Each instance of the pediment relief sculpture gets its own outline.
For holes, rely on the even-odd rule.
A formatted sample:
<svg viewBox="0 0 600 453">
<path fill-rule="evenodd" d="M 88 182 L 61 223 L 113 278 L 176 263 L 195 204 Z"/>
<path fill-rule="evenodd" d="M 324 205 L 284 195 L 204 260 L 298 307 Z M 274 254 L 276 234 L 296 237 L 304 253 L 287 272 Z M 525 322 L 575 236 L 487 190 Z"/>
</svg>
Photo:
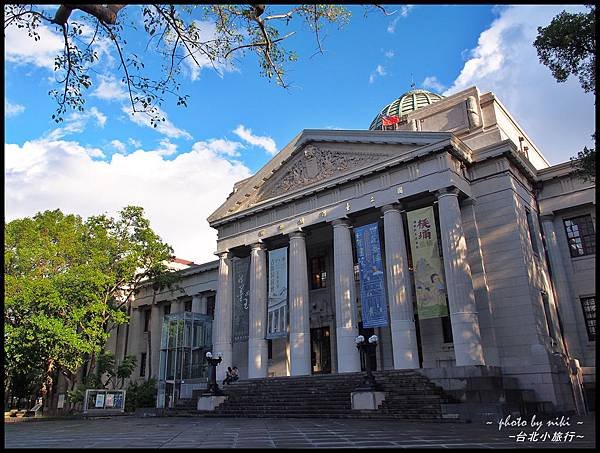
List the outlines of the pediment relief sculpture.
<svg viewBox="0 0 600 453">
<path fill-rule="evenodd" d="M 345 152 L 322 149 L 314 145 L 307 145 L 288 165 L 281 169 L 259 190 L 257 201 L 265 200 L 284 193 L 294 191 L 314 184 L 352 171 L 390 157 L 387 153 L 367 153 Z"/>
</svg>

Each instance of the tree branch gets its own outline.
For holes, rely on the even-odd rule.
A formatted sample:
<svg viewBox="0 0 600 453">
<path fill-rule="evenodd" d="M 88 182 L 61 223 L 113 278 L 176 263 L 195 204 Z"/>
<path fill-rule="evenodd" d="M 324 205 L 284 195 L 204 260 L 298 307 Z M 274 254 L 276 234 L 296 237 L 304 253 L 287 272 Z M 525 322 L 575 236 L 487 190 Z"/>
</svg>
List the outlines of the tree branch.
<svg viewBox="0 0 600 453">
<path fill-rule="evenodd" d="M 106 24 L 113 25 L 116 23 L 118 12 L 127 5 L 123 4 L 113 4 L 105 6 L 98 4 L 82 4 L 68 5 L 62 4 L 58 9 L 52 22 L 53 22 L 59 25 L 64 25 L 68 20 L 73 10 L 78 9 L 83 11 L 95 17 L 102 22 Z"/>
</svg>

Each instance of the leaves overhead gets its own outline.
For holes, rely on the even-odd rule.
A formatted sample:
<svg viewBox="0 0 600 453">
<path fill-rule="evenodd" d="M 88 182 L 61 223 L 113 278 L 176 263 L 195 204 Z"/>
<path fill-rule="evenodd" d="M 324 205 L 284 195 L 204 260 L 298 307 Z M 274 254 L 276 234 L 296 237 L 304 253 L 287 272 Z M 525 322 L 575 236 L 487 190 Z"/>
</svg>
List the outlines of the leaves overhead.
<svg viewBox="0 0 600 453">
<path fill-rule="evenodd" d="M 287 64 L 297 60 L 297 54 L 284 46 L 302 25 L 314 34 L 318 52 L 323 52 L 322 41 L 325 24 L 335 24 L 340 28 L 348 22 L 351 13 L 343 6 L 310 4 L 292 5 L 185 5 L 163 4 L 131 5 L 62 4 L 53 15 L 42 5 L 26 4 L 4 6 L 5 29 L 16 26 L 36 41 L 40 39 L 39 27 L 46 26 L 54 28 L 62 35 L 63 49 L 55 60 L 58 88 L 49 91 L 59 105 L 52 119 L 60 123 L 68 109 L 84 111 L 86 91 L 94 84 L 90 75 L 99 57 L 99 51 L 109 52 L 117 63 L 114 73 L 118 75 L 126 90 L 132 113 L 145 113 L 154 127 L 165 119 L 160 108 L 167 98 L 175 99 L 177 105 L 186 106 L 190 96 L 180 92 L 179 76 L 185 63 L 197 68 L 210 65 L 217 72 L 232 66 L 234 57 L 240 57 L 250 53 L 256 56 L 261 75 L 285 88 L 289 86 L 285 76 Z M 147 68 L 144 62 L 151 51 L 161 57 L 162 65 L 157 76 L 155 68 Z M 145 46 L 131 42 L 131 33 L 141 29 L 145 34 Z"/>
</svg>

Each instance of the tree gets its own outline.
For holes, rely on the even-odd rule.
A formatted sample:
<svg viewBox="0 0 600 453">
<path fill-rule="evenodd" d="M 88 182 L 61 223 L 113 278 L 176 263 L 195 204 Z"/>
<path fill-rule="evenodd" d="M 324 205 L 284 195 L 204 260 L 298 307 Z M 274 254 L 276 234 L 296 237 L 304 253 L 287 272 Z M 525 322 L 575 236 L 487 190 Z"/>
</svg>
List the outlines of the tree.
<svg viewBox="0 0 600 453">
<path fill-rule="evenodd" d="M 565 82 L 570 75 L 578 76 L 581 85 L 585 92 L 595 92 L 595 60 L 596 50 L 595 27 L 595 5 L 588 5 L 590 12 L 573 14 L 564 11 L 555 17 L 547 27 L 538 27 L 538 35 L 534 43 L 541 63 L 549 67 L 555 79 L 559 82 Z M 577 158 L 571 158 L 574 174 L 585 180 L 595 181 L 595 148 L 589 149 L 584 146 L 584 150 L 579 152 Z M 592 137 L 595 143 L 595 133 Z"/>
<path fill-rule="evenodd" d="M 565 82 L 570 75 L 578 76 L 581 85 L 585 92 L 595 92 L 595 55 L 596 51 L 595 28 L 595 5 L 589 5 L 590 12 L 573 14 L 564 11 L 555 17 L 547 27 L 538 27 L 538 35 L 534 43 L 541 63 L 549 67 L 555 79 L 559 82 Z"/>
<path fill-rule="evenodd" d="M 315 36 L 318 52 L 322 53 L 321 34 L 325 23 L 337 24 L 340 28 L 349 20 L 350 14 L 345 7 L 334 5 L 303 4 L 295 6 L 247 5 L 189 5 L 63 4 L 52 14 L 46 5 L 4 5 L 5 29 L 17 26 L 36 41 L 41 40 L 40 27 L 48 25 L 56 28 L 62 36 L 64 43 L 62 53 L 55 58 L 55 70 L 60 76 L 60 89 L 49 91 L 59 105 L 53 117 L 57 123 L 62 121 L 67 108 L 83 111 L 85 102 L 85 91 L 94 84 L 90 76 L 91 65 L 99 59 L 98 49 L 101 42 L 109 43 L 120 64 L 118 70 L 127 89 L 132 112 L 143 112 L 150 116 L 150 122 L 156 127 L 158 121 L 164 121 L 160 108 L 166 96 L 173 96 L 179 105 L 186 105 L 189 95 L 180 93 L 178 79 L 183 61 L 190 61 L 198 67 L 204 62 L 209 62 L 216 70 L 230 64 L 233 55 L 243 55 L 248 51 L 258 56 L 258 65 L 262 75 L 274 80 L 283 87 L 288 87 L 285 77 L 285 64 L 297 60 L 296 53 L 284 47 L 284 41 L 296 33 L 287 29 L 290 22 L 307 27 Z M 164 61 L 159 76 L 152 75 L 152 68 L 145 68 L 143 56 L 150 50 L 159 53 Z M 147 38 L 145 49 L 136 49 L 129 37 L 130 29 L 137 30 L 140 26 L 139 15 Z M 215 24 L 210 33 L 203 24 Z"/>
<path fill-rule="evenodd" d="M 74 384 L 75 374 L 88 359 L 90 363 L 86 374 L 92 374 L 95 358 L 103 349 L 111 330 L 116 326 L 128 322 L 128 304 L 142 280 L 167 275 L 166 263 L 172 255 L 172 248 L 163 242 L 152 230 L 142 208 L 129 206 L 123 209 L 115 219 L 106 215 L 94 216 L 84 222 L 79 216 L 65 215 L 59 210 L 38 213 L 32 218 L 17 219 L 5 225 L 5 378 L 11 379 L 19 375 L 39 375 L 42 396 L 46 397 L 50 392 L 59 370 L 70 383 Z M 124 359 L 125 369 L 115 371 L 115 379 L 121 379 L 131 365 Z"/>
</svg>

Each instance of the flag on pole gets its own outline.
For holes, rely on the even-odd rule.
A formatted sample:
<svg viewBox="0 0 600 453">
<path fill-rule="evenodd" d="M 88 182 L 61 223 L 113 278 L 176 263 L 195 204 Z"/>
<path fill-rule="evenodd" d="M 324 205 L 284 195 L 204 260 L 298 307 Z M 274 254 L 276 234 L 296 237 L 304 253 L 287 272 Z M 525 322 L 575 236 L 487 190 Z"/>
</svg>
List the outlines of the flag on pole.
<svg viewBox="0 0 600 453">
<path fill-rule="evenodd" d="M 382 118 L 382 126 L 391 126 L 397 124 L 400 120 L 399 116 L 395 115 L 390 116 L 382 115 L 381 120 Z"/>
</svg>

